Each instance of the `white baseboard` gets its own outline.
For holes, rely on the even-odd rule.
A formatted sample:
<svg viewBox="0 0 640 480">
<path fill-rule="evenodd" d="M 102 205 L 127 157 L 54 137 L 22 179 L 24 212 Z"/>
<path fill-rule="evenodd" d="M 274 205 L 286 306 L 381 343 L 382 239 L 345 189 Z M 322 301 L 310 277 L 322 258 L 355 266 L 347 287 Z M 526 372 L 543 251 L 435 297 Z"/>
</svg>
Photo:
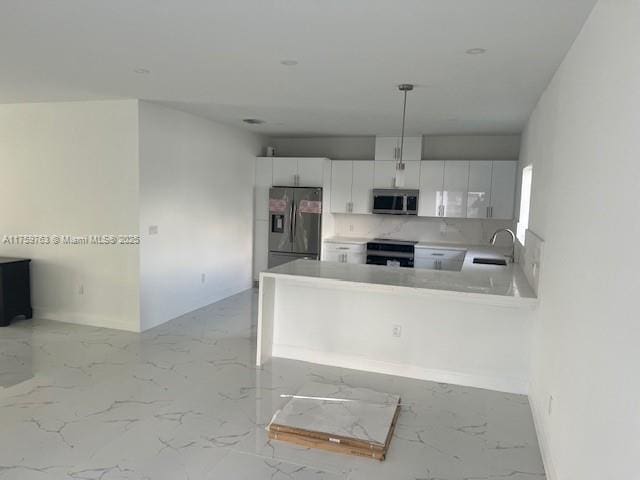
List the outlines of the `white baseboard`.
<svg viewBox="0 0 640 480">
<path fill-rule="evenodd" d="M 120 318 L 106 317 L 93 314 L 77 312 L 67 312 L 55 311 L 45 308 L 37 307 L 33 307 L 33 317 L 37 319 L 42 319 L 88 326 L 113 329 L 135 332 L 139 332 L 139 319 L 133 319 L 129 322 Z"/>
<path fill-rule="evenodd" d="M 499 378 L 483 375 L 426 368 L 412 365 L 398 364 L 361 357 L 333 352 L 316 351 L 311 349 L 279 344 L 273 344 L 272 356 L 297 360 L 313 363 L 357 370 L 368 371 L 397 376 L 485 389 L 509 393 L 522 394 L 526 395 L 528 391 L 528 382 L 522 379 L 512 378 Z"/>
<path fill-rule="evenodd" d="M 529 401 L 539 446 L 546 474 L 546 480 L 559 480 L 553 461 L 549 445 L 548 435 L 544 426 L 543 413 L 537 408 L 536 403 L 533 398 L 529 395 Z M 530 386 L 530 390 L 534 392 L 534 385 Z"/>
</svg>

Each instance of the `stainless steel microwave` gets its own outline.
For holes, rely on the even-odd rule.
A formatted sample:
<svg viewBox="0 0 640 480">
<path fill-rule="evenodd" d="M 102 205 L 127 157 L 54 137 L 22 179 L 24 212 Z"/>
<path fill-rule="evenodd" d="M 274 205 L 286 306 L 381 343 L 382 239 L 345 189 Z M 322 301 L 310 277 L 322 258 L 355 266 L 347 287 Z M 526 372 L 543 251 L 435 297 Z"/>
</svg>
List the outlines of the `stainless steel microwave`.
<svg viewBox="0 0 640 480">
<path fill-rule="evenodd" d="M 418 209 L 419 190 L 407 189 L 373 189 L 373 214 L 418 215 Z"/>
</svg>

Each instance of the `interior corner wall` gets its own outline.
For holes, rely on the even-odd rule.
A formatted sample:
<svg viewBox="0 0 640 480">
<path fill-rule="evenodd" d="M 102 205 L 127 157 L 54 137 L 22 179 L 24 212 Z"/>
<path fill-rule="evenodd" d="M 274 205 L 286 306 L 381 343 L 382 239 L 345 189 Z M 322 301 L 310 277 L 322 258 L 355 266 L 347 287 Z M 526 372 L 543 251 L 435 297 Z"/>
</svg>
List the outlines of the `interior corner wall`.
<svg viewBox="0 0 640 480">
<path fill-rule="evenodd" d="M 597 4 L 564 61 L 532 114 L 523 137 L 521 165 L 533 164 L 533 177 L 530 228 L 546 240 L 540 283 L 540 304 L 535 316 L 530 397 L 549 480 L 589 480 L 638 478 L 637 456 L 640 451 L 640 374 L 640 320 L 637 297 L 640 290 L 640 261 L 637 254 L 640 223 L 638 194 L 640 190 L 640 63 L 637 48 L 640 43 L 640 2 L 636 0 L 601 0 Z"/>
<path fill-rule="evenodd" d="M 62 102 L 0 105 L 0 241 L 0 256 L 26 257 L 31 259 L 31 291 L 35 317 L 82 324 L 135 331 L 139 331 L 138 263 L 139 245 L 53 244 L 52 236 L 138 235 L 138 103 L 134 100 L 114 101 Z M 11 236 L 30 234 L 49 236 L 49 244 L 10 243 Z"/>
<path fill-rule="evenodd" d="M 141 101 L 139 115 L 140 171 L 140 220 L 141 240 L 140 263 L 140 293 L 141 329 L 146 330 L 181 315 L 252 287 L 252 259 L 254 159 L 263 149 L 264 139 L 260 136 L 149 102 Z M 151 226 L 157 227 L 157 234 L 148 233 Z"/>
</svg>

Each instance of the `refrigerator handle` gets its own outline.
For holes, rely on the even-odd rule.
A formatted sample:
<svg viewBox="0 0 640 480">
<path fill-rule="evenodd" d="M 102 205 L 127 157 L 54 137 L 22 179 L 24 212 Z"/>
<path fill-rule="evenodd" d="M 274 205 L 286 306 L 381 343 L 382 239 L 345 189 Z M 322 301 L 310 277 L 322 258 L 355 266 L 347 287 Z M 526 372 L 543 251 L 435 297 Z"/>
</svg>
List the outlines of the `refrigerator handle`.
<svg viewBox="0 0 640 480">
<path fill-rule="evenodd" d="M 293 239 L 294 233 L 293 229 L 294 215 L 293 216 L 294 210 L 294 200 L 292 197 L 291 201 L 290 212 L 290 228 L 289 237 L 290 243 L 293 243 Z"/>
<path fill-rule="evenodd" d="M 291 227 L 292 233 L 291 238 L 292 243 L 294 242 L 296 225 L 297 223 L 296 217 L 297 213 L 297 206 L 294 199 L 292 203 L 292 216 Z"/>
</svg>

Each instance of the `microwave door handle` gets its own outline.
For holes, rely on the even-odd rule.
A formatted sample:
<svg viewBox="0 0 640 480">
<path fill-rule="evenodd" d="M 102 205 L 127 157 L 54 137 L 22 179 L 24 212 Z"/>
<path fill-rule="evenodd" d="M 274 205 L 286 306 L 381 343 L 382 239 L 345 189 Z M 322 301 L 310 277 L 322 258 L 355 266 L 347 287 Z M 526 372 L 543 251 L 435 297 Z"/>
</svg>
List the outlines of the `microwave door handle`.
<svg viewBox="0 0 640 480">
<path fill-rule="evenodd" d="M 403 213 L 407 213 L 408 211 L 408 207 L 407 196 L 406 193 L 403 197 Z"/>
</svg>

